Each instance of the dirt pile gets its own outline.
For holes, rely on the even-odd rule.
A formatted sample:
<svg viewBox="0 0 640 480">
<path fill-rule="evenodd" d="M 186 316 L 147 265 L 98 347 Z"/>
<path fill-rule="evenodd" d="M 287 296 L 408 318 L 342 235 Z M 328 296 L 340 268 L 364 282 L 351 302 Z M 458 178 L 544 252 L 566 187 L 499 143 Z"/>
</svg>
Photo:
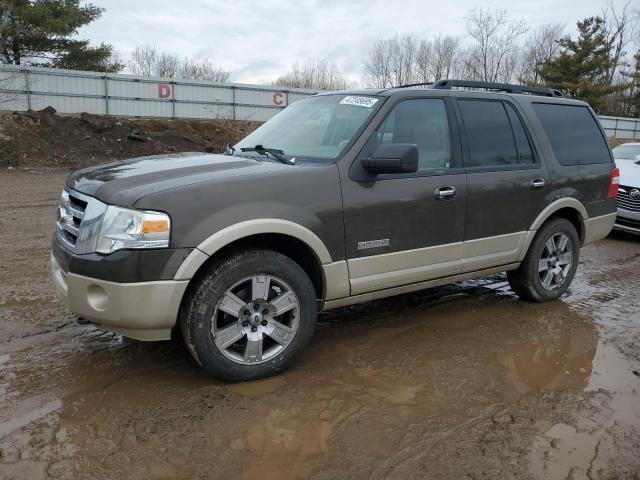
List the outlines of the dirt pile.
<svg viewBox="0 0 640 480">
<path fill-rule="evenodd" d="M 51 106 L 42 110 L 0 114 L 0 168 L 17 167 L 47 167 L 58 166 L 75 168 L 113 160 L 178 151 L 198 151 L 221 152 L 228 143 L 234 143 L 260 124 L 253 122 L 240 122 L 228 120 L 199 121 L 181 120 L 136 120 L 94 115 L 83 113 L 78 116 L 60 116 Z"/>
</svg>

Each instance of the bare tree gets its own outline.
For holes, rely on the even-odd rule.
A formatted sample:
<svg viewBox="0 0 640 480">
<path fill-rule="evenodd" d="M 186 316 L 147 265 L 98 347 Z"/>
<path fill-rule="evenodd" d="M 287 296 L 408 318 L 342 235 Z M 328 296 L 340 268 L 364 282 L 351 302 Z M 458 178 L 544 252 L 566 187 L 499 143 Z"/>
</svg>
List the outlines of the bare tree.
<svg viewBox="0 0 640 480">
<path fill-rule="evenodd" d="M 460 42 L 459 38 L 448 36 L 442 36 L 438 35 L 432 42 L 432 58 L 431 63 L 433 80 L 436 80 L 449 78 L 456 73 L 460 60 Z"/>
<path fill-rule="evenodd" d="M 418 45 L 415 57 L 414 74 L 413 72 L 414 81 L 418 83 L 426 83 L 442 79 L 450 78 L 453 73 L 458 71 L 457 65 L 460 61 L 459 57 L 460 51 L 460 40 L 455 37 L 438 35 L 432 41 L 426 40 L 421 40 Z"/>
<path fill-rule="evenodd" d="M 131 55 L 128 66 L 133 74 L 143 76 L 154 76 L 172 78 L 176 77 L 180 66 L 180 60 L 177 56 L 160 51 L 155 47 L 147 45 L 145 46 L 137 46 Z"/>
<path fill-rule="evenodd" d="M 535 84 L 539 84 L 541 80 L 539 73 L 540 67 L 546 62 L 553 59 L 560 53 L 561 49 L 560 45 L 558 41 L 563 35 L 564 28 L 562 24 L 557 23 L 543 25 L 532 31 L 525 41 L 522 50 L 522 58 L 519 77 L 521 82 L 527 82 Z"/>
<path fill-rule="evenodd" d="M 607 72 L 608 82 L 612 86 L 619 68 L 629 65 L 625 60 L 626 53 L 625 49 L 633 40 L 636 33 L 635 22 L 629 9 L 630 4 L 630 0 L 627 1 L 622 8 L 617 10 L 612 0 L 608 0 L 607 5 L 602 13 L 603 22 L 605 26 L 605 41 L 612 61 L 610 67 Z"/>
<path fill-rule="evenodd" d="M 425 83 L 433 80 L 432 72 L 433 50 L 433 42 L 428 40 L 421 40 L 418 45 L 415 57 L 415 63 L 413 75 L 414 81 L 417 83 Z"/>
<path fill-rule="evenodd" d="M 221 67 L 211 63 L 207 58 L 200 61 L 185 58 L 181 63 L 179 67 L 178 77 L 183 79 L 212 81 L 217 82 L 228 82 L 230 77 L 230 72 Z"/>
<path fill-rule="evenodd" d="M 393 86 L 398 86 L 414 82 L 414 77 L 416 54 L 418 47 L 418 42 L 415 36 L 410 34 L 405 34 L 401 35 L 397 35 L 389 40 L 391 58 L 392 78 Z"/>
<path fill-rule="evenodd" d="M 340 71 L 336 64 L 325 59 L 319 58 L 311 58 L 302 63 L 296 62 L 290 71 L 282 75 L 272 82 L 273 86 L 296 88 L 304 88 L 324 90 L 337 90 L 346 89 L 352 86 L 353 84 L 344 73 Z"/>
<path fill-rule="evenodd" d="M 509 22 L 506 10 L 495 10 L 475 8 L 465 17 L 467 33 L 475 43 L 466 53 L 465 64 L 468 75 L 475 79 L 491 82 L 500 81 L 508 81 L 514 76 L 516 63 L 515 58 L 518 48 L 517 41 L 529 29 L 523 20 L 515 22 Z"/>
<path fill-rule="evenodd" d="M 137 46 L 131 56 L 129 62 L 129 69 L 134 74 L 144 76 L 154 76 L 170 78 L 181 78 L 191 80 L 203 80 L 221 82 L 225 82 L 229 80 L 230 76 L 230 72 L 221 67 L 214 64 L 209 59 L 197 60 L 191 59 L 187 57 L 181 60 L 175 55 L 159 51 L 156 47 L 150 46 Z"/>
<path fill-rule="evenodd" d="M 392 86 L 392 81 L 391 53 L 388 40 L 377 40 L 373 45 L 363 63 L 365 74 L 365 83 L 372 87 L 379 88 L 387 88 Z"/>
<path fill-rule="evenodd" d="M 415 36 L 410 34 L 397 35 L 393 37 L 377 41 L 372 48 L 363 63 L 366 77 L 366 83 L 379 88 L 385 88 L 412 83 L 416 75 L 416 68 L 417 57 L 420 53 L 424 56 L 426 52 L 420 52 L 421 45 Z M 428 48 L 425 43 L 422 48 Z"/>
</svg>

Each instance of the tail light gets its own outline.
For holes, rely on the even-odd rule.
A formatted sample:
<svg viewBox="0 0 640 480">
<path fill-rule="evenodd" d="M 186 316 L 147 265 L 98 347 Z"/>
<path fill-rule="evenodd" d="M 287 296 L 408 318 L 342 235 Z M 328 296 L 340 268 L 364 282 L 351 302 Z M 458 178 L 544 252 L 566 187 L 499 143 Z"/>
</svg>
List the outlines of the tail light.
<svg viewBox="0 0 640 480">
<path fill-rule="evenodd" d="M 618 168 L 613 168 L 610 173 L 608 188 L 607 198 L 612 199 L 616 198 L 618 193 L 620 182 L 620 174 Z"/>
</svg>

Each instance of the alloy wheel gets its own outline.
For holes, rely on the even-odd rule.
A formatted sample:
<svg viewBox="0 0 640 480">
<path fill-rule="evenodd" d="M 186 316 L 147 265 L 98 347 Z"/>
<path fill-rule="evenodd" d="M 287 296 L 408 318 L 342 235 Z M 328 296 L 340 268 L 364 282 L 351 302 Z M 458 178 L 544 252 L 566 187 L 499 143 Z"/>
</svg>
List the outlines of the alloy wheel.
<svg viewBox="0 0 640 480">
<path fill-rule="evenodd" d="M 572 243 L 569 237 L 563 233 L 556 233 L 546 241 L 539 260 L 538 270 L 540 282 L 543 288 L 549 291 L 555 290 L 562 286 L 566 279 L 571 269 L 573 262 L 573 254 Z"/>
<path fill-rule="evenodd" d="M 211 323 L 211 332 L 215 345 L 221 353 L 234 362 L 245 365 L 250 365 L 266 362 L 282 352 L 292 341 L 299 326 L 300 312 L 300 303 L 295 293 L 285 281 L 275 276 L 263 275 L 255 275 L 241 280 L 228 289 L 216 306 Z"/>
</svg>

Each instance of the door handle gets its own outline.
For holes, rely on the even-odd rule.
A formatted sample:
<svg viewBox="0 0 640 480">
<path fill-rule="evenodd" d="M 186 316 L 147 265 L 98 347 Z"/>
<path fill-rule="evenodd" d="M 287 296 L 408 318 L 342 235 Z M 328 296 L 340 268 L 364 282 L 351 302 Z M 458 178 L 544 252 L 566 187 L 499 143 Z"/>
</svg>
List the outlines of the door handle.
<svg viewBox="0 0 640 480">
<path fill-rule="evenodd" d="M 456 194 L 456 190 L 454 186 L 442 186 L 434 189 L 434 197 L 438 200 L 447 200 L 455 198 Z"/>
<path fill-rule="evenodd" d="M 544 179 L 542 178 L 535 178 L 537 179 L 533 179 L 530 183 L 530 187 L 533 189 L 540 189 L 544 188 L 546 183 Z"/>
</svg>

